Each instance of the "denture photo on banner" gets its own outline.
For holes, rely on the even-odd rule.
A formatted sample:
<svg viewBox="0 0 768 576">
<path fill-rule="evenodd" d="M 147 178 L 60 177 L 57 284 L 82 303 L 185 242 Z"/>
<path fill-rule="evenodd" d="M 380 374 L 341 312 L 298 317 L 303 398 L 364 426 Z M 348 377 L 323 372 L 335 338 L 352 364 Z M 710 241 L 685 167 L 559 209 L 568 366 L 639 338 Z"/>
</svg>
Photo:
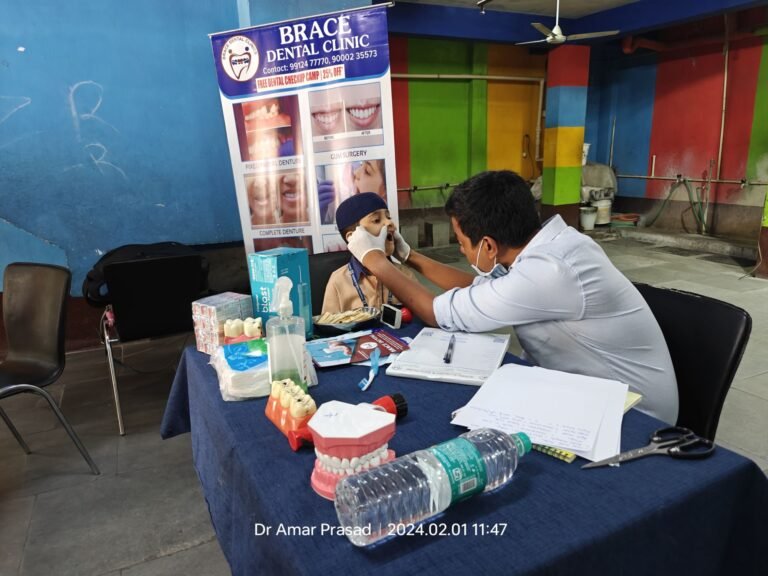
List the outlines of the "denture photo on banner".
<svg viewBox="0 0 768 576">
<path fill-rule="evenodd" d="M 300 170 L 294 170 L 285 172 L 269 172 L 244 175 L 252 227 L 271 227 L 283 225 L 310 224 L 306 191 L 304 183 L 304 172 Z"/>
<path fill-rule="evenodd" d="M 360 84 L 310 92 L 309 99 L 314 152 L 322 152 L 354 147 L 382 145 L 384 141 L 381 111 L 381 84 L 377 83 Z"/>
<path fill-rule="evenodd" d="M 309 254 L 313 254 L 312 236 L 290 236 L 288 237 L 279 237 L 259 238 L 253 239 L 253 245 L 256 252 L 280 247 L 303 248 L 307 250 Z"/>
<path fill-rule="evenodd" d="M 316 167 L 316 172 L 318 192 L 318 203 L 322 224 L 334 224 L 336 207 L 346 199 L 355 194 L 366 192 L 374 192 L 387 201 L 386 167 L 384 159 L 372 159 L 339 164 L 329 164 Z"/>
<path fill-rule="evenodd" d="M 347 245 L 339 233 L 337 232 L 333 234 L 322 234 L 322 246 L 324 252 L 338 252 L 347 250 Z"/>
<path fill-rule="evenodd" d="M 242 161 L 249 161 L 301 155 L 301 137 L 297 95 L 290 96 L 265 98 L 233 105 Z"/>
</svg>

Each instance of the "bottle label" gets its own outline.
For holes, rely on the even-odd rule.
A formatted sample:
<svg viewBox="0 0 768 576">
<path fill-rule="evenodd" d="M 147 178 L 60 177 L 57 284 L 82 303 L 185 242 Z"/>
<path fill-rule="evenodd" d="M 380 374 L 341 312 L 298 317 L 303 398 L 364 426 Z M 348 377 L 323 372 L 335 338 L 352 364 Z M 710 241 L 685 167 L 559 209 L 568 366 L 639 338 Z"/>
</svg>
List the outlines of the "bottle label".
<svg viewBox="0 0 768 576">
<path fill-rule="evenodd" d="M 484 490 L 487 480 L 485 465 L 482 456 L 475 446 L 468 440 L 464 438 L 456 438 L 437 445 L 429 449 L 443 467 L 450 482 L 452 495 L 451 500 L 452 504 L 470 497 Z"/>
</svg>

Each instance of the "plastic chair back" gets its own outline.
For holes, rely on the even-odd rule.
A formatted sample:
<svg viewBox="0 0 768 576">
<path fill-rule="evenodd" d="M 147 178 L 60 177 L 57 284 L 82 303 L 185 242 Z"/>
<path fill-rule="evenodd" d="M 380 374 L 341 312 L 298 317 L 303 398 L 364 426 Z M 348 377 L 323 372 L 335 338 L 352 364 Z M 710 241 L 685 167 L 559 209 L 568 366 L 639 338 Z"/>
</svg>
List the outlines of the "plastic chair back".
<svg viewBox="0 0 768 576">
<path fill-rule="evenodd" d="M 67 268 L 54 265 L 31 263 L 12 263 L 7 266 L 4 273 L 3 300 L 3 318 L 7 339 L 8 349 L 5 362 L 12 363 L 17 361 L 36 366 L 35 374 L 50 374 L 44 381 L 28 382 L 40 386 L 44 386 L 55 380 L 65 368 L 66 299 L 70 291 L 71 273 Z"/>
<path fill-rule="evenodd" d="M 309 256 L 309 269 L 311 288 L 312 307 L 313 315 L 320 315 L 322 308 L 326 286 L 331 275 L 335 270 L 348 263 L 351 257 L 349 251 L 341 251 L 339 252 L 330 252 L 318 254 L 313 254 Z"/>
<path fill-rule="evenodd" d="M 665 338 L 675 370 L 679 395 L 679 412 L 677 424 L 691 429 L 701 436 L 714 440 L 722 408 L 727 394 L 741 360 L 751 332 L 751 317 L 745 310 L 725 302 L 689 292 L 654 287 L 643 284 L 635 284 L 645 299 L 659 324 Z"/>
</svg>

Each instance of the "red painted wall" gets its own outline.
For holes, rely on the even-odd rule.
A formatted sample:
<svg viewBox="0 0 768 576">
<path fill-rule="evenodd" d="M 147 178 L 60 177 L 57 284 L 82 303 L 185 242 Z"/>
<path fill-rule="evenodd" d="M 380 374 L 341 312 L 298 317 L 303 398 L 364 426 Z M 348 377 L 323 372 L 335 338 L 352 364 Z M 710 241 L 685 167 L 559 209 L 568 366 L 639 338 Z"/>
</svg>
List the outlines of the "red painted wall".
<svg viewBox="0 0 768 576">
<path fill-rule="evenodd" d="M 717 160 L 721 117 L 724 62 L 721 44 L 661 54 L 658 62 L 648 174 L 651 168 L 652 156 L 656 155 L 656 176 L 674 176 L 679 173 L 698 178 L 706 178 L 710 159 Z M 730 45 L 725 129 L 724 134 L 721 179 L 739 179 L 745 176 L 752 125 L 758 72 L 762 50 L 762 38 L 756 37 L 734 42 Z M 729 203 L 736 202 L 742 193 L 738 185 L 715 185 L 713 201 Z M 669 182 L 648 182 L 646 196 L 652 198 L 664 197 L 669 189 Z M 714 179 L 718 170 L 715 163 L 713 174 Z"/>
<path fill-rule="evenodd" d="M 660 176 L 674 176 L 679 173 L 694 177 L 705 177 L 710 157 L 716 159 L 719 140 L 723 60 L 722 51 L 715 46 L 661 54 L 658 62 L 648 170 L 650 175 L 652 157 L 656 154 L 655 175 Z M 650 198 L 664 197 L 669 187 L 669 183 L 662 181 L 648 181 L 646 196 Z"/>
<path fill-rule="evenodd" d="M 547 89 L 559 86 L 587 86 L 589 81 L 590 46 L 570 45 L 564 45 L 555 48 L 549 52 L 547 67 Z"/>
<path fill-rule="evenodd" d="M 397 173 L 397 188 L 405 188 L 411 185 L 411 173 L 409 111 L 408 80 L 404 79 L 391 79 L 392 92 L 395 142 L 395 157 Z M 403 37 L 390 36 L 389 41 L 391 73 L 408 73 L 408 47 L 407 38 Z M 398 192 L 398 209 L 406 209 L 411 207 L 411 196 L 409 192 Z"/>
<path fill-rule="evenodd" d="M 746 174 L 757 87 L 758 74 L 763 48 L 763 39 L 756 37 L 732 43 L 729 56 L 729 82 L 726 103 L 726 120 L 723 141 L 723 149 L 721 179 L 742 179 Z M 715 189 L 717 202 L 732 203 L 744 193 L 738 185 L 720 184 Z"/>
</svg>

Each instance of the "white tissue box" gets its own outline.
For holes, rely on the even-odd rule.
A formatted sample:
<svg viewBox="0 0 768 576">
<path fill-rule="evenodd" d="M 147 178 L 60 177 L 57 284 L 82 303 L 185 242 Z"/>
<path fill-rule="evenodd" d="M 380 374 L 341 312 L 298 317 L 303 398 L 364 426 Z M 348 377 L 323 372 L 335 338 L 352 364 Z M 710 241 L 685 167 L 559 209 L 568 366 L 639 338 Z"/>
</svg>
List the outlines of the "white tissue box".
<svg viewBox="0 0 768 576">
<path fill-rule="evenodd" d="M 219 387 L 223 400 L 227 401 L 240 400 L 248 398 L 268 396 L 271 391 L 266 342 L 261 339 L 252 341 L 219 347 L 211 356 L 210 364 L 214 367 L 218 375 Z"/>
</svg>

